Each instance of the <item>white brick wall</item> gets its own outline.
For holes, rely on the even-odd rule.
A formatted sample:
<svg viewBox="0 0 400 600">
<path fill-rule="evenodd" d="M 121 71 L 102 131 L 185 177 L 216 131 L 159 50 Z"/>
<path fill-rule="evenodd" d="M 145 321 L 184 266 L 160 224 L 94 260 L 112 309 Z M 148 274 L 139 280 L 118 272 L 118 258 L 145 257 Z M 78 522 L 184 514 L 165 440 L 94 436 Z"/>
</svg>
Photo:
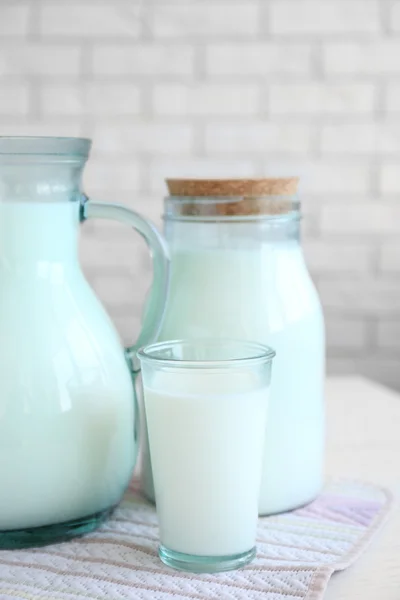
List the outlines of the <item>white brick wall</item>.
<svg viewBox="0 0 400 600">
<path fill-rule="evenodd" d="M 328 314 L 326 321 L 326 331 L 328 344 L 332 349 L 341 351 L 344 348 L 360 353 L 368 342 L 368 337 L 367 324 L 365 320 L 361 318 L 330 318 Z"/>
<path fill-rule="evenodd" d="M 371 168 L 366 164 L 349 164 L 347 157 L 343 157 L 343 159 L 337 162 L 328 162 L 324 161 L 310 162 L 308 168 L 308 176 L 307 180 L 303 186 L 304 201 L 307 202 L 307 194 L 332 196 L 337 203 L 348 202 L 353 194 L 360 194 L 365 197 L 371 188 Z"/>
<path fill-rule="evenodd" d="M 303 235 L 307 261 L 321 293 L 326 313 L 329 365 L 334 371 L 363 373 L 400 388 L 400 0 L 0 0 L 0 135 L 86 135 L 94 138 L 92 157 L 84 175 L 85 191 L 97 198 L 123 202 L 160 224 L 165 176 L 225 177 L 301 173 L 304 214 Z M 99 220 L 84 227 L 81 252 L 86 273 L 109 309 L 125 340 L 132 340 L 139 326 L 141 303 L 152 276 L 144 242 L 128 228 Z"/>
<path fill-rule="evenodd" d="M 304 76 L 311 75 L 312 51 L 311 45 L 306 43 L 297 43 L 285 44 L 266 42 L 239 44 L 230 42 L 224 43 L 209 43 L 206 48 L 206 70 L 208 75 L 225 78 L 230 77 L 241 78 L 280 76 L 278 75 Z"/>
<path fill-rule="evenodd" d="M 368 34 L 380 32 L 379 5 L 379 0 L 345 0 L 344 2 L 335 0 L 271 0 L 271 29 L 274 34 L 328 35 L 339 34 Z"/>
<path fill-rule="evenodd" d="M 144 76 L 152 83 L 159 81 L 161 77 L 180 76 L 186 80 L 194 75 L 194 47 L 186 43 L 178 44 L 166 44 L 156 41 L 152 43 L 146 42 L 133 45 L 128 43 L 110 44 L 105 39 L 104 43 L 95 43 L 90 47 L 91 53 L 91 76 L 97 77 L 128 78 Z"/>
<path fill-rule="evenodd" d="M 27 115 L 29 108 L 29 87 L 26 83 L 20 82 L 22 83 L 10 83 L 0 91 L 0 115 L 6 117 L 12 115 L 19 117 Z"/>
<path fill-rule="evenodd" d="M 194 116 L 199 115 L 209 116 L 216 115 L 251 115 L 258 114 L 260 107 L 260 89 L 256 84 L 196 84 L 192 86 L 182 83 L 172 83 L 168 84 L 159 84 L 154 85 L 153 102 L 154 114 L 161 115 Z"/>
<path fill-rule="evenodd" d="M 374 249 L 366 242 L 353 242 L 323 241 L 305 240 L 304 245 L 305 253 L 309 267 L 315 275 L 332 274 L 336 276 L 348 273 L 368 273 L 371 269 L 373 263 Z"/>
<path fill-rule="evenodd" d="M 397 155 L 400 151 L 400 124 L 390 119 L 384 121 L 363 123 L 352 123 L 323 125 L 321 128 L 321 152 L 325 155 L 334 155 L 349 154 L 363 156 L 367 155 L 374 156 L 378 153 L 381 155 Z"/>
<path fill-rule="evenodd" d="M 321 208 L 321 230 L 322 234 L 347 234 L 351 235 L 356 231 L 359 238 L 369 235 L 374 235 L 381 236 L 384 232 L 386 236 L 391 235 L 400 235 L 400 204 L 386 202 L 381 205 L 376 202 L 366 202 L 361 205 L 357 204 L 346 204 L 342 206 L 327 204 Z"/>
<path fill-rule="evenodd" d="M 398 168 L 398 164 L 392 162 L 381 165 L 379 175 L 379 192 L 383 194 L 400 194 L 400 172 Z"/>
<path fill-rule="evenodd" d="M 14 39 L 6 45 L 3 42 L 0 53 L 0 76 L 30 77 L 57 78 L 62 82 L 64 77 L 78 77 L 80 73 L 81 63 L 81 47 L 77 44 L 72 44 L 65 45 L 50 43 L 26 42 L 21 42 Z"/>
<path fill-rule="evenodd" d="M 394 316 L 398 311 L 398 299 L 400 291 L 400 280 L 381 278 L 375 278 L 372 274 L 366 277 L 361 274 L 357 277 L 348 275 L 344 273 L 340 280 L 336 280 L 329 278 L 321 277 L 318 284 L 319 290 L 326 308 L 331 311 L 346 311 L 350 314 L 356 314 L 359 316 L 383 317 L 389 315 Z"/>
<path fill-rule="evenodd" d="M 171 2 L 161 2 L 153 12 L 150 20 L 151 28 L 157 38 L 170 37 L 174 38 L 181 37 L 199 37 L 208 39 L 214 36 L 251 36 L 257 33 L 259 25 L 258 0 L 246 0 L 231 2 L 213 0 L 213 3 L 203 2 L 185 2 L 181 3 Z"/>
<path fill-rule="evenodd" d="M 115 83 L 112 87 L 105 83 L 86 83 L 64 84 L 44 83 L 40 89 L 40 103 L 42 114 L 49 117 L 62 115 L 71 116 L 111 117 L 115 115 L 126 117 L 130 115 L 136 115 L 141 113 L 141 92 L 140 87 L 133 83 Z"/>
<path fill-rule="evenodd" d="M 2 37 L 25 36 L 28 31 L 28 24 L 30 16 L 30 10 L 29 3 L 17 4 L 16 2 L 14 6 L 12 2 L 3 4 L 2 11 L 2 17 L 0 20 L 0 34 Z"/>
<path fill-rule="evenodd" d="M 225 123 L 215 122 L 206 124 L 204 133 L 206 151 L 211 155 L 215 153 L 234 154 L 239 154 L 243 156 L 244 153 L 257 154 L 261 157 L 266 152 L 281 154 L 307 154 L 311 146 L 311 136 L 309 126 L 302 124 L 292 124 L 267 122 L 259 120 L 253 122 L 237 120 Z"/>
<path fill-rule="evenodd" d="M 118 10 L 113 2 L 88 2 L 44 2 L 39 13 L 39 34 L 44 37 L 87 38 L 125 37 L 129 39 L 138 37 L 141 30 L 141 24 L 138 6 L 127 1 L 119 3 Z"/>
<path fill-rule="evenodd" d="M 245 160 L 234 157 L 233 159 L 207 158 L 190 158 L 182 157 L 173 159 L 169 157 L 162 159 L 154 159 L 151 163 L 149 170 L 149 186 L 151 191 L 159 195 L 158 210 L 162 210 L 160 202 L 161 198 L 165 195 L 165 186 L 164 179 L 167 177 L 191 177 L 193 176 L 206 178 L 231 177 L 233 173 L 235 177 L 249 177 L 257 175 L 253 160 Z"/>
<path fill-rule="evenodd" d="M 400 114 L 400 86 L 399 82 L 392 82 L 388 84 L 386 91 L 384 107 L 387 112 L 391 113 L 395 113 Z"/>
<path fill-rule="evenodd" d="M 381 349 L 400 350 L 400 326 L 398 321 L 392 320 L 382 320 L 378 325 L 378 344 Z"/>
<path fill-rule="evenodd" d="M 375 103 L 375 87 L 369 83 L 331 84 L 310 82 L 306 84 L 273 84 L 270 89 L 269 104 L 271 115 L 306 115 L 314 119 L 316 115 L 336 115 L 355 116 L 373 113 Z"/>
<path fill-rule="evenodd" d="M 400 2 L 397 0 L 395 0 L 392 5 L 391 20 L 390 24 L 391 26 L 391 30 L 395 32 L 400 32 Z"/>
<path fill-rule="evenodd" d="M 179 154 L 184 155 L 193 151 L 193 130 L 190 124 L 172 124 L 165 122 L 158 122 L 152 119 L 141 122 L 133 122 L 128 126 L 124 123 L 117 122 L 104 124 L 100 122 L 94 126 L 94 133 L 97 144 L 96 150 L 100 153 L 115 155 L 130 154 Z"/>
<path fill-rule="evenodd" d="M 113 194 L 117 190 L 121 192 L 129 192 L 136 193 L 140 191 L 141 187 L 141 178 L 142 172 L 140 163 L 131 158 L 130 160 L 125 162 L 119 161 L 115 163 L 105 160 L 90 161 L 85 170 L 84 177 L 85 190 L 89 193 L 98 196 L 103 193 Z"/>
<path fill-rule="evenodd" d="M 382 244 L 380 251 L 380 269 L 384 272 L 391 273 L 395 274 L 400 272 L 400 243 L 396 241 L 390 241 Z"/>
<path fill-rule="evenodd" d="M 400 71 L 400 64 L 398 57 L 400 50 L 400 40 L 388 38 L 384 39 L 381 38 L 377 41 L 345 42 L 338 42 L 326 43 L 323 48 L 323 67 L 327 75 L 354 75 L 358 77 L 375 76 L 381 74 L 389 75 L 399 73 Z"/>
</svg>

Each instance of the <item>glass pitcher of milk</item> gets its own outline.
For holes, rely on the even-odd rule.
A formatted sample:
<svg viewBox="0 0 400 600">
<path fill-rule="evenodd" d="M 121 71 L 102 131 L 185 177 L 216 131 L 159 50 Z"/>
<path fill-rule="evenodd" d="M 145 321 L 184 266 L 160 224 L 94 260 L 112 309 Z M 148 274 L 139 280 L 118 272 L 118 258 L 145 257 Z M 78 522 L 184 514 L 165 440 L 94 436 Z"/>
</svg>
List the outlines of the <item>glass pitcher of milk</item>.
<svg viewBox="0 0 400 600">
<path fill-rule="evenodd" d="M 170 195 L 165 201 L 165 233 L 171 252 L 171 279 L 164 320 L 158 341 L 176 339 L 206 337 L 228 337 L 257 341 L 275 349 L 276 355 L 271 384 L 269 411 L 259 511 L 261 515 L 281 512 L 303 505 L 316 497 L 323 483 L 324 443 L 324 399 L 323 394 L 325 362 L 324 323 L 319 298 L 307 270 L 299 240 L 300 208 L 297 196 L 297 178 L 256 180 L 168 180 Z M 145 448 L 143 455 L 143 484 L 146 495 L 152 497 L 152 482 L 149 456 Z"/>
<path fill-rule="evenodd" d="M 137 368 L 136 349 L 157 336 L 162 315 L 167 283 L 167 259 L 163 240 L 150 223 L 135 213 L 121 206 L 89 201 L 81 190 L 81 174 L 91 146 L 90 140 L 67 138 L 0 138 L 0 514 L 0 548 L 43 544 L 90 531 L 107 516 L 120 499 L 130 480 L 137 453 L 135 434 L 135 398 L 131 372 Z M 90 218 L 109 218 L 124 222 L 138 231 L 150 246 L 153 257 L 154 281 L 148 304 L 146 319 L 137 343 L 124 351 L 114 326 L 81 272 L 78 257 L 78 235 L 80 222 Z"/>
</svg>

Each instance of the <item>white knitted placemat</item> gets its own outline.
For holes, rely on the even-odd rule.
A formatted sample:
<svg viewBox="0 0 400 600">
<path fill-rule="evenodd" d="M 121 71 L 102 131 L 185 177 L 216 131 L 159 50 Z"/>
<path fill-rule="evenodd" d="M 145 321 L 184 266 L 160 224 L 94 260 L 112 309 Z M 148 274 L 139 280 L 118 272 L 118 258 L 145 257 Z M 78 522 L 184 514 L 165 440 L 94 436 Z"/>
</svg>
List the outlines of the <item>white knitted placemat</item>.
<svg viewBox="0 0 400 600">
<path fill-rule="evenodd" d="M 256 559 L 243 569 L 214 575 L 188 574 L 166 568 L 157 557 L 158 533 L 155 509 L 139 496 L 134 483 L 111 519 L 95 532 L 70 542 L 34 549 L 0 552 L 0 600 L 7 600 L 168 600 L 321 600 L 332 572 L 348 566 L 364 550 L 372 535 L 382 523 L 389 511 L 391 498 L 388 492 L 371 484 L 345 481 L 331 483 L 316 501 L 304 508 L 278 516 L 261 518 L 259 522 Z"/>
</svg>

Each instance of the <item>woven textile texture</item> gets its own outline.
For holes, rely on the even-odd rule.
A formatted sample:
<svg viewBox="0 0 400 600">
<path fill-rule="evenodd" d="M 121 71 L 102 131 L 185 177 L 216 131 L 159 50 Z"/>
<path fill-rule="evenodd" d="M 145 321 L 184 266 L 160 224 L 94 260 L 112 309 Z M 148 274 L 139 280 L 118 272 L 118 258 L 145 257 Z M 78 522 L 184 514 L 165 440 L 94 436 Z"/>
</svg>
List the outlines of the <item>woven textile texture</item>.
<svg viewBox="0 0 400 600">
<path fill-rule="evenodd" d="M 113 517 L 96 532 L 80 539 L 48 547 L 25 550 L 0 552 L 0 600 L 204 600 L 321 600 L 332 572 L 346 568 L 365 549 L 372 535 L 383 522 L 388 513 L 391 501 L 389 493 L 371 484 L 341 481 L 328 485 L 317 500 L 304 508 L 278 516 L 261 518 L 259 522 L 257 545 L 258 551 L 255 561 L 242 570 L 212 575 L 195 575 L 178 572 L 164 566 L 157 557 L 158 533 L 155 508 L 142 499 L 134 482 Z"/>
</svg>

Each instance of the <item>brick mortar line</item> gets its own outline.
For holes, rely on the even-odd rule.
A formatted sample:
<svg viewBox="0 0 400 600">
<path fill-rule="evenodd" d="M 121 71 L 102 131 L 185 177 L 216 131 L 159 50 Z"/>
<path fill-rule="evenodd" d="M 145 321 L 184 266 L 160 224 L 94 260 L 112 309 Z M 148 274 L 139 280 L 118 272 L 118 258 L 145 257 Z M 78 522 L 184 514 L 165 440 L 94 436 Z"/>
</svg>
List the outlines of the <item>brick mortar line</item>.
<svg viewBox="0 0 400 600">
<path fill-rule="evenodd" d="M 142 37 L 140 33 L 126 34 L 111 34 L 103 33 L 87 35 L 55 33 L 46 33 L 38 32 L 35 41 L 47 43 L 54 42 L 62 44 L 86 39 L 91 42 L 105 45 L 112 44 L 118 46 L 148 44 L 155 43 L 169 45 L 205 42 L 215 45 L 222 45 L 228 42 L 239 46 L 248 44 L 275 45 L 310 45 L 314 43 L 331 44 L 342 44 L 351 43 L 352 45 L 372 43 L 376 43 L 383 39 L 400 42 L 400 30 L 387 33 L 383 32 L 377 33 L 339 32 L 335 33 L 328 33 L 280 34 L 272 32 L 265 32 L 260 36 L 253 32 L 244 34 L 240 33 L 229 33 L 222 31 L 218 33 L 210 32 L 206 34 L 198 34 L 190 33 L 183 35 L 157 35 L 154 31 L 152 37 Z M 16 38 L 20 39 L 26 37 L 13 33 L 0 35 L 0 38 Z"/>
<path fill-rule="evenodd" d="M 35 2 L 31 2 L 28 6 L 29 11 L 28 16 L 28 25 L 27 29 L 26 36 L 23 36 L 27 41 L 34 42 L 38 41 L 39 29 L 39 25 L 41 13 L 41 4 L 37 1 Z M 1 35 L 0 38 L 1 41 Z"/>
</svg>

